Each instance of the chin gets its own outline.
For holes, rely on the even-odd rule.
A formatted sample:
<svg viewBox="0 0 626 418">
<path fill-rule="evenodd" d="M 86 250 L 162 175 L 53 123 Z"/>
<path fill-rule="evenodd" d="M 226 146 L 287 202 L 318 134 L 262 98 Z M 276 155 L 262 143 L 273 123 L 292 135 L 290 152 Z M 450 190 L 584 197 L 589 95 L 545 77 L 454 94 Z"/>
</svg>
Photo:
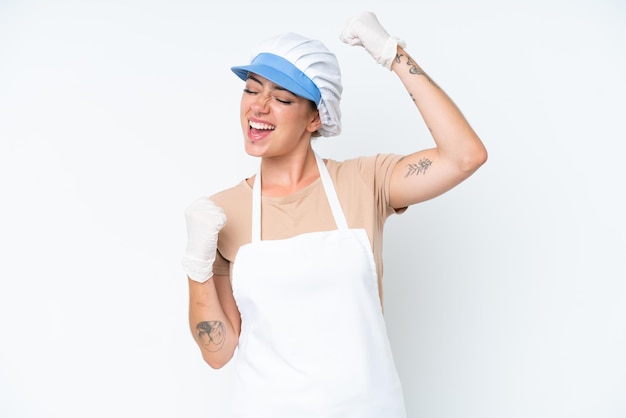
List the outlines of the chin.
<svg viewBox="0 0 626 418">
<path fill-rule="evenodd" d="M 244 147 L 245 151 L 249 156 L 256 157 L 262 157 L 264 154 L 263 149 L 257 146 L 253 143 L 252 144 L 250 140 L 246 139 Z"/>
</svg>

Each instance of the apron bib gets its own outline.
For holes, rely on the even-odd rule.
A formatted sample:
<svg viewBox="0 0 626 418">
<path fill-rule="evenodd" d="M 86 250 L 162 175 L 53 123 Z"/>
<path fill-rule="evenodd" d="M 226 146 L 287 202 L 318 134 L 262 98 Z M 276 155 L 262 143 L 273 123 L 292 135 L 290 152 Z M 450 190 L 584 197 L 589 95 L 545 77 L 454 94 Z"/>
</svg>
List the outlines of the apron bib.
<svg viewBox="0 0 626 418">
<path fill-rule="evenodd" d="M 242 319 L 241 335 L 234 359 L 235 383 L 232 417 L 266 418 L 405 418 L 404 402 L 387 335 L 378 292 L 375 263 L 366 231 L 362 229 L 349 229 L 329 174 L 323 161 L 316 155 L 320 175 L 338 230 L 308 233 L 282 240 L 261 240 L 261 204 L 260 169 L 253 186 L 252 243 L 240 247 L 233 270 L 233 291 Z"/>
</svg>

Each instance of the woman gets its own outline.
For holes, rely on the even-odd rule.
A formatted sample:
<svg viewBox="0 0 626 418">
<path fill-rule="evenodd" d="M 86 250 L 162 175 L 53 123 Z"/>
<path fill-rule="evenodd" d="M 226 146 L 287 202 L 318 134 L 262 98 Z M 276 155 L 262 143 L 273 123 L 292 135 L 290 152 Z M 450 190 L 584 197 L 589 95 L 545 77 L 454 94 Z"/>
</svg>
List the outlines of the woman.
<svg viewBox="0 0 626 418">
<path fill-rule="evenodd" d="M 293 33 L 279 36 L 262 44 L 249 65 L 231 68 L 245 83 L 240 112 L 246 152 L 261 159 L 258 173 L 231 188 L 197 200 L 186 211 L 188 247 L 182 262 L 189 277 L 191 330 L 206 362 L 217 369 L 233 359 L 236 379 L 232 417 L 363 417 L 392 418 L 405 416 L 401 387 L 394 365 L 382 315 L 382 230 L 386 217 L 441 194 L 465 180 L 487 160 L 485 146 L 447 95 L 428 77 L 404 49 L 404 42 L 389 35 L 371 12 L 364 12 L 350 20 L 340 37 L 346 44 L 363 46 L 377 62 L 395 73 L 404 85 L 432 134 L 436 147 L 408 155 L 382 154 L 343 161 L 323 160 L 311 148 L 311 137 L 339 135 L 341 128 L 339 103 L 342 91 L 339 66 L 334 55 L 320 42 Z"/>
</svg>

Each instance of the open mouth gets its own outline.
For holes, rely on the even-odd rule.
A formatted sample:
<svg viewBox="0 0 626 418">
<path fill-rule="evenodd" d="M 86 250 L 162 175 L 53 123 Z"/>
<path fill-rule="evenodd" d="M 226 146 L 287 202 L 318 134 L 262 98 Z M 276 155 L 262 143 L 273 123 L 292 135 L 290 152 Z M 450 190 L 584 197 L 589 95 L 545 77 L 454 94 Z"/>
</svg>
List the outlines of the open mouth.
<svg viewBox="0 0 626 418">
<path fill-rule="evenodd" d="M 263 139 L 269 135 L 275 130 L 275 126 L 270 124 L 252 121 L 249 121 L 249 138 L 253 141 L 257 141 Z"/>
<path fill-rule="evenodd" d="M 249 120 L 249 125 L 251 130 L 266 131 L 271 131 L 275 129 L 275 126 L 269 124 L 250 121 Z"/>
</svg>

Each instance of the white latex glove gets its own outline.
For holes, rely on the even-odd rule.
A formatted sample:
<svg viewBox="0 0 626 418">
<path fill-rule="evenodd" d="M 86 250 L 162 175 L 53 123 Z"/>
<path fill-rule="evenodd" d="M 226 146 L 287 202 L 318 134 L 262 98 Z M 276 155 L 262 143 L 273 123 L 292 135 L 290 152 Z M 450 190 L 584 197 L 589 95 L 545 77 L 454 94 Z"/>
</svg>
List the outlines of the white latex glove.
<svg viewBox="0 0 626 418">
<path fill-rule="evenodd" d="M 379 22 L 375 14 L 371 12 L 365 11 L 354 17 L 349 20 L 340 36 L 340 40 L 350 45 L 355 46 L 359 45 L 364 47 L 373 58 L 380 64 L 391 71 L 391 65 L 397 54 L 397 46 L 406 47 L 405 42 L 395 37 L 391 37 Z"/>
<path fill-rule="evenodd" d="M 185 211 L 185 215 L 188 239 L 186 252 L 183 257 L 182 264 L 185 271 L 190 279 L 199 282 L 205 282 L 213 276 L 212 267 L 216 257 L 218 233 L 226 222 L 226 216 L 222 209 L 207 197 L 202 197 L 193 202 Z"/>
</svg>

